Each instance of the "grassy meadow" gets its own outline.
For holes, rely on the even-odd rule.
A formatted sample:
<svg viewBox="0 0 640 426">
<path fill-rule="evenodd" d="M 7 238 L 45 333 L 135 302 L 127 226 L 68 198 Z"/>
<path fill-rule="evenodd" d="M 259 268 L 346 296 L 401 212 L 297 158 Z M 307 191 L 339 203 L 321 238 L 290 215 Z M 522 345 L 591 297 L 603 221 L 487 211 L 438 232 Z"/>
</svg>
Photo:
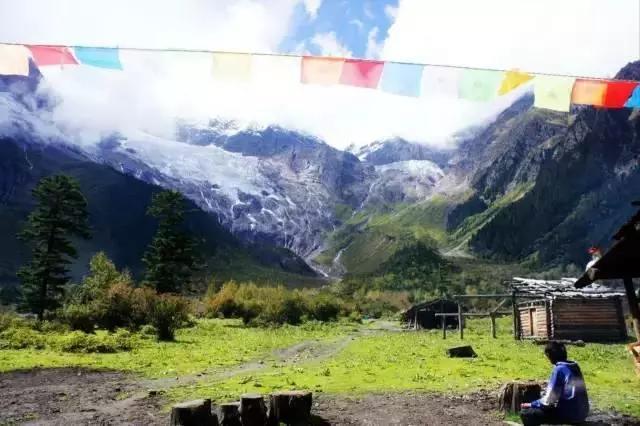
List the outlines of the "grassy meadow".
<svg viewBox="0 0 640 426">
<path fill-rule="evenodd" d="M 35 368 L 60 367 L 79 367 L 112 369 L 135 373 L 145 378 L 188 376 L 209 371 L 218 371 L 255 360 L 263 360 L 264 368 L 219 379 L 205 375 L 190 384 L 167 389 L 165 394 L 171 402 L 206 397 L 219 401 L 234 400 L 243 392 L 267 393 L 273 390 L 302 389 L 333 394 L 359 394 L 382 392 L 422 391 L 460 394 L 481 391 L 493 391 L 508 380 L 546 380 L 551 368 L 542 353 L 542 347 L 526 341 L 515 341 L 510 334 L 510 318 L 498 321 L 498 339 L 491 339 L 487 320 L 470 320 L 466 329 L 464 341 L 460 341 L 457 331 L 450 331 L 446 340 L 442 339 L 441 331 L 401 332 L 377 328 L 380 322 L 361 324 L 338 322 L 324 324 L 311 322 L 298 326 L 284 326 L 273 328 L 246 327 L 238 320 L 198 319 L 193 327 L 179 330 L 175 342 L 159 342 L 142 332 L 130 333 L 131 350 L 112 353 L 81 353 L 64 351 L 55 343 L 68 338 L 72 332 L 47 331 L 48 343 L 40 348 L 0 349 L 0 371 Z M 584 347 L 569 346 L 569 356 L 581 364 L 593 406 L 600 409 L 610 409 L 640 417 L 640 394 L 636 390 L 640 380 L 634 373 L 630 357 L 622 344 L 588 344 Z M 320 347 L 333 348 L 322 356 L 313 356 L 293 362 L 284 362 L 273 357 L 274 352 L 303 342 L 312 342 Z M 445 356 L 445 349 L 463 343 L 472 345 L 479 356 L 474 359 L 451 359 Z"/>
</svg>

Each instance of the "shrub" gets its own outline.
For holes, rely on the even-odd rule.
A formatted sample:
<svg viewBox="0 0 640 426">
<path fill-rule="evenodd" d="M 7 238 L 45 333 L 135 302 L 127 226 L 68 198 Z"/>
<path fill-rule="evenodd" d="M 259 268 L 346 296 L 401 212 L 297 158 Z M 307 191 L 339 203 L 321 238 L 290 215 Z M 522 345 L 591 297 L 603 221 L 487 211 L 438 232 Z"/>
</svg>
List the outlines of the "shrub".
<svg viewBox="0 0 640 426">
<path fill-rule="evenodd" d="M 333 295 L 326 293 L 322 293 L 310 298 L 308 305 L 311 317 L 319 321 L 335 321 L 343 309 L 340 302 Z"/>
<path fill-rule="evenodd" d="M 43 349 L 46 345 L 46 340 L 43 334 L 29 328 L 10 328 L 0 333 L 0 349 L 22 349 L 26 348 Z"/>
<path fill-rule="evenodd" d="M 80 331 L 75 331 L 67 334 L 58 339 L 56 343 L 59 349 L 65 352 L 82 353 L 113 353 L 121 351 L 129 351 L 133 346 L 132 338 L 129 332 L 119 330 L 115 333 L 98 335 L 92 334 L 87 334 Z"/>
<path fill-rule="evenodd" d="M 174 340 L 176 329 L 184 325 L 188 320 L 190 309 L 189 302 L 184 298 L 179 296 L 168 294 L 162 294 L 157 296 L 151 308 L 149 315 L 150 322 L 156 328 L 158 340 L 165 341 L 170 341 Z"/>
<path fill-rule="evenodd" d="M 60 311 L 59 316 L 60 320 L 66 323 L 73 330 L 79 330 L 89 334 L 94 331 L 97 323 L 96 316 L 97 316 L 96 307 L 94 304 L 66 304 Z"/>
<path fill-rule="evenodd" d="M 19 316 L 15 312 L 9 311 L 0 311 L 0 332 L 4 331 L 11 328 L 29 327 L 29 321 Z"/>
<path fill-rule="evenodd" d="M 229 281 L 223 285 L 221 289 L 215 294 L 208 293 L 205 299 L 205 309 L 208 317 L 219 317 L 230 318 L 236 316 L 241 316 L 242 310 L 236 301 L 236 297 L 239 287 L 234 281 Z"/>
</svg>

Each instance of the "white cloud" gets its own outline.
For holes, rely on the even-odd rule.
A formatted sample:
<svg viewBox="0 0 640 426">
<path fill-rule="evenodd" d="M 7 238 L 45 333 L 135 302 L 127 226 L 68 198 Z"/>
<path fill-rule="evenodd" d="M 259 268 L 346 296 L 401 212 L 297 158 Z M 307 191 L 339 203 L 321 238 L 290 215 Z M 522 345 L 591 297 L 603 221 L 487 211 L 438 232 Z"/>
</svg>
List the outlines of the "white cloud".
<svg viewBox="0 0 640 426">
<path fill-rule="evenodd" d="M 349 21 L 350 24 L 355 26 L 361 31 L 362 31 L 364 27 L 364 24 L 360 19 L 354 18 Z"/>
<path fill-rule="evenodd" d="M 377 36 L 379 31 L 378 27 L 373 27 L 368 34 L 366 52 L 366 58 L 372 59 L 376 59 L 380 56 L 382 49 L 382 44 L 377 42 Z"/>
<path fill-rule="evenodd" d="M 332 32 L 320 33 L 315 34 L 311 40 L 311 43 L 319 48 L 322 56 L 328 56 L 351 57 L 352 53 L 345 45 L 338 41 L 336 34 L 333 30 Z"/>
<path fill-rule="evenodd" d="M 391 5 L 386 5 L 384 9 L 386 15 L 391 21 L 395 21 L 397 17 L 398 11 L 398 7 L 395 7 Z"/>
<path fill-rule="evenodd" d="M 450 0 L 445 1 L 401 0 L 396 21 L 389 30 L 383 53 L 385 59 L 496 68 L 518 68 L 531 71 L 597 76 L 610 76 L 628 62 L 639 58 L 639 6 L 636 0 L 603 1 L 599 0 Z"/>
<path fill-rule="evenodd" d="M 318 11 L 321 6 L 322 2 L 322 0 L 304 0 L 304 5 L 308 15 L 309 15 L 312 20 L 316 18 L 317 16 Z"/>
</svg>

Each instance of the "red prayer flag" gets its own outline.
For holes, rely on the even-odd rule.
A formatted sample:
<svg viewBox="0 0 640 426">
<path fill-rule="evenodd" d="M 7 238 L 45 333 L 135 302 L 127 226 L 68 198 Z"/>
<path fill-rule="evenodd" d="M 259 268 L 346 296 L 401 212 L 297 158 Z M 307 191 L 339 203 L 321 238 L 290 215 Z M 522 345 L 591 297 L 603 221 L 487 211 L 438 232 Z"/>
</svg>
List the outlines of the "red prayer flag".
<svg viewBox="0 0 640 426">
<path fill-rule="evenodd" d="M 31 52 L 36 65 L 40 66 L 72 64 L 79 64 L 67 47 L 51 46 L 27 46 Z"/>
<path fill-rule="evenodd" d="M 632 93 L 639 83 L 630 81 L 609 81 L 607 85 L 607 89 L 605 95 L 604 106 L 610 108 L 623 108 L 630 97 L 631 97 Z"/>
<path fill-rule="evenodd" d="M 357 60 L 353 59 L 346 59 L 342 71 L 340 79 L 340 84 L 369 88 L 377 88 L 384 66 L 384 62 L 380 61 Z"/>
</svg>

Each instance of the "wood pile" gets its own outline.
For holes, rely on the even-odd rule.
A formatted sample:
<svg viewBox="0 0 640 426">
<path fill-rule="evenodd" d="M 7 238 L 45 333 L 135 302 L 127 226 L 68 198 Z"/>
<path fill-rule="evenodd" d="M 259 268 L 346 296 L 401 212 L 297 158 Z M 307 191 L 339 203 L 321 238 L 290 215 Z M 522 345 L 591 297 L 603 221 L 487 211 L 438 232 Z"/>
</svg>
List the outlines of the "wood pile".
<svg viewBox="0 0 640 426">
<path fill-rule="evenodd" d="M 246 394 L 242 395 L 239 402 L 224 403 L 219 406 L 219 414 L 213 413 L 210 399 L 196 400 L 174 405 L 171 411 L 171 426 L 267 426 L 284 424 L 289 425 L 304 425 L 309 424 L 311 417 L 312 393 L 304 391 L 273 392 L 268 398 L 269 404 L 268 410 L 263 396 L 259 394 Z"/>
</svg>

